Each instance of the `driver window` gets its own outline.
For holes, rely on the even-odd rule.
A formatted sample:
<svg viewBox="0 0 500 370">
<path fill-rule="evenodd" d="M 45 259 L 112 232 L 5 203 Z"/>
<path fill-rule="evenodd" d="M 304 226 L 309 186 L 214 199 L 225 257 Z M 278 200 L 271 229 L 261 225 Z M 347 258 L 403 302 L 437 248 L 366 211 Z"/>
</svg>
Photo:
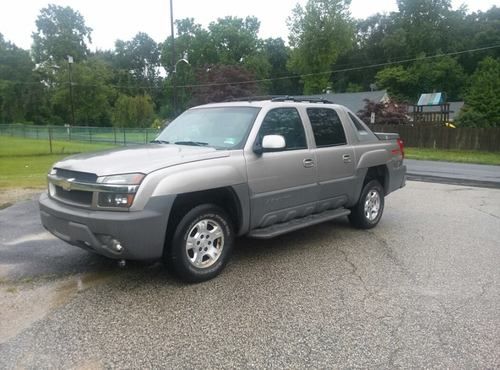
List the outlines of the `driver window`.
<svg viewBox="0 0 500 370">
<path fill-rule="evenodd" d="M 292 150 L 307 149 L 306 137 L 303 125 L 298 112 L 295 108 L 278 108 L 270 111 L 263 120 L 258 137 L 259 142 L 262 143 L 263 136 L 270 135 L 280 135 L 284 137 L 286 142 L 285 150 Z"/>
</svg>

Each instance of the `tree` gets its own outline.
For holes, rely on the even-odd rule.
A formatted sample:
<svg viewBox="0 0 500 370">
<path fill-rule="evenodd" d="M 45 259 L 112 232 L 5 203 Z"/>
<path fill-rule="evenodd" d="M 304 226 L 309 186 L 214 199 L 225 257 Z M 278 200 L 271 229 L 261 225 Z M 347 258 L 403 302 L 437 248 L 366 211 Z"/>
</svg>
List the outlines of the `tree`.
<svg viewBox="0 0 500 370">
<path fill-rule="evenodd" d="M 149 127 L 152 123 L 154 115 L 154 106 L 151 97 L 147 95 L 129 96 L 121 94 L 114 105 L 112 120 L 113 120 L 113 125 L 117 127 Z"/>
<path fill-rule="evenodd" d="M 220 65 L 209 66 L 197 70 L 196 76 L 198 81 L 202 86 L 196 87 L 193 92 L 193 104 L 203 104 L 213 102 L 219 102 L 229 100 L 233 98 L 247 97 L 257 95 L 259 91 L 258 85 L 253 82 L 248 82 L 255 80 L 255 75 L 250 71 L 241 66 L 231 65 Z"/>
<path fill-rule="evenodd" d="M 461 97 L 466 78 L 463 69 L 453 57 L 445 56 L 434 59 L 421 59 L 406 68 L 402 66 L 389 67 L 384 69 L 377 73 L 376 78 L 377 86 L 388 90 L 392 96 L 400 100 L 415 102 L 421 94 L 435 91 L 446 92 L 449 100 L 455 100 Z"/>
<path fill-rule="evenodd" d="M 108 126 L 111 121 L 111 107 L 118 93 L 110 86 L 110 82 L 112 75 L 111 69 L 101 61 L 97 60 L 90 60 L 83 63 L 77 63 L 73 65 L 73 102 L 75 110 L 75 123 L 79 125 Z M 71 99 L 69 91 L 68 73 L 67 64 L 63 64 L 58 70 L 56 75 L 54 88 L 55 90 L 52 100 L 54 114 L 59 117 L 60 121 L 67 123 L 71 121 L 70 118 Z"/>
<path fill-rule="evenodd" d="M 215 22 L 210 23 L 208 28 L 210 33 L 210 37 L 218 57 L 219 62 L 225 64 L 236 64 L 240 63 L 249 56 L 253 55 L 257 51 L 258 41 L 258 32 L 260 27 L 260 23 L 256 17 L 246 17 L 245 19 L 229 16 L 224 18 L 220 18 Z"/>
<path fill-rule="evenodd" d="M 400 27 L 405 33 L 405 38 L 410 49 L 415 55 L 422 53 L 433 54 L 440 50 L 444 52 L 448 51 L 451 31 L 449 28 L 448 20 L 451 13 L 451 0 L 397 0 L 399 15 Z"/>
<path fill-rule="evenodd" d="M 288 21 L 288 26 L 290 31 L 289 42 L 292 49 L 289 65 L 291 70 L 304 76 L 304 94 L 320 93 L 326 88 L 330 80 L 330 73 L 326 72 L 330 70 L 340 55 L 350 49 L 353 43 L 354 30 L 349 11 L 350 0 L 309 0 L 304 8 L 298 4 L 294 9 Z"/>
<path fill-rule="evenodd" d="M 268 93 L 272 95 L 300 95 L 302 92 L 302 87 L 299 83 L 298 78 L 284 78 L 290 75 L 290 71 L 288 70 L 287 63 L 289 59 L 290 49 L 285 45 L 285 41 L 280 38 L 269 38 L 263 41 L 263 52 L 270 66 L 269 75 L 273 78 L 268 89 Z"/>
<path fill-rule="evenodd" d="M 471 78 L 471 84 L 467 91 L 465 98 L 465 106 L 458 120 L 461 127 L 500 127 L 500 59 L 494 59 L 488 56 L 480 63 L 478 68 Z"/>
<path fill-rule="evenodd" d="M 175 47 L 176 53 L 175 60 L 172 59 L 172 40 L 169 36 L 162 46 L 161 59 L 162 64 L 169 74 L 172 72 L 173 64 L 183 58 L 187 59 L 192 67 L 197 68 L 205 65 L 218 63 L 218 57 L 209 32 L 203 28 L 200 24 L 195 23 L 194 18 L 188 18 L 175 21 L 178 35 L 175 40 Z"/>
<path fill-rule="evenodd" d="M 409 123 L 408 110 L 407 104 L 402 103 L 398 103 L 393 100 L 386 102 L 380 102 L 378 103 L 365 99 L 365 107 L 357 113 L 358 117 L 364 121 L 367 125 L 371 123 L 371 117 L 372 113 L 375 113 L 375 124 L 383 124 L 392 125 L 407 124 Z"/>
<path fill-rule="evenodd" d="M 10 42 L 5 41 L 2 34 L 0 34 L 0 123 L 27 122 L 35 122 L 46 121 L 49 115 L 44 92 L 45 87 L 41 83 L 38 74 L 35 70 L 35 65 L 31 59 L 28 51 L 22 49 Z"/>
<path fill-rule="evenodd" d="M 150 36 L 145 33 L 139 32 L 132 40 L 128 41 L 116 40 L 115 45 L 116 67 L 131 72 L 136 79 L 142 83 L 154 84 L 158 77 L 158 72 L 157 67 L 159 66 L 160 56 L 160 51 L 158 45 Z"/>
<path fill-rule="evenodd" d="M 252 79 L 267 79 L 272 68 L 265 50 L 265 43 L 258 39 L 260 23 L 255 17 L 240 18 L 236 17 L 226 17 L 210 23 L 207 30 L 190 18 L 176 21 L 178 35 L 175 40 L 176 57 L 172 60 L 172 38 L 168 38 L 163 44 L 161 62 L 169 74 L 165 82 L 165 103 L 160 110 L 161 116 L 174 115 L 172 108 L 174 81 L 177 86 L 176 91 L 177 108 L 184 108 L 196 101 L 204 101 L 208 99 L 219 99 L 218 95 L 201 88 L 192 97 L 193 89 L 181 86 L 199 84 L 205 81 L 216 79 L 224 82 L 229 80 L 217 75 L 222 70 L 226 71 L 238 80 L 245 76 L 252 76 Z M 253 91 L 266 91 L 270 84 L 266 82 L 261 82 L 254 88 L 241 90 L 249 93 Z M 239 88 L 222 88 L 221 96 L 234 96 Z M 184 58 L 188 60 L 189 64 L 176 62 Z M 173 67 L 176 63 L 175 74 Z"/>
<path fill-rule="evenodd" d="M 389 94 L 399 100 L 409 100 L 414 99 L 418 92 L 415 91 L 415 83 L 414 78 L 407 69 L 400 65 L 401 66 L 388 67 L 378 72 L 376 76 L 376 81 L 377 87 L 388 90 Z"/>
<path fill-rule="evenodd" d="M 39 63 L 50 61 L 58 63 L 70 55 L 78 62 L 83 60 L 88 56 L 89 52 L 86 42 L 91 43 L 91 35 L 92 29 L 86 26 L 83 16 L 78 12 L 69 7 L 64 7 L 51 4 L 41 10 L 39 15 L 36 21 L 37 31 L 32 34 L 33 40 L 33 45 L 32 50 L 35 61 Z"/>
</svg>

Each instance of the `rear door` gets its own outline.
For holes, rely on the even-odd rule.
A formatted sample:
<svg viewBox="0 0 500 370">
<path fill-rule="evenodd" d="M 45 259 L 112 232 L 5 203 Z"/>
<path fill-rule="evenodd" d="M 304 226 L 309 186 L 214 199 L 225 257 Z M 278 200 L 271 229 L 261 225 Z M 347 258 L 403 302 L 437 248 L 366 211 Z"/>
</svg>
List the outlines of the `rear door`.
<svg viewBox="0 0 500 370">
<path fill-rule="evenodd" d="M 251 203 L 251 228 L 265 227 L 278 222 L 284 222 L 294 218 L 300 217 L 314 212 L 317 195 L 316 170 L 314 152 L 309 148 L 308 139 L 301 117 L 295 107 L 281 107 L 270 110 L 265 116 L 256 137 L 251 144 L 257 141 L 261 143 L 264 135 L 282 135 L 286 142 L 286 148 L 278 151 L 268 152 L 258 155 L 251 150 L 251 146 L 246 148 L 245 154 Z"/>
<path fill-rule="evenodd" d="M 347 136 L 338 112 L 334 108 L 320 107 L 308 107 L 306 110 L 314 136 L 316 147 L 314 150 L 317 161 L 319 201 L 318 207 L 318 211 L 322 211 L 326 209 L 337 208 L 346 204 L 352 196 L 354 183 L 355 167 L 354 149 Z"/>
</svg>

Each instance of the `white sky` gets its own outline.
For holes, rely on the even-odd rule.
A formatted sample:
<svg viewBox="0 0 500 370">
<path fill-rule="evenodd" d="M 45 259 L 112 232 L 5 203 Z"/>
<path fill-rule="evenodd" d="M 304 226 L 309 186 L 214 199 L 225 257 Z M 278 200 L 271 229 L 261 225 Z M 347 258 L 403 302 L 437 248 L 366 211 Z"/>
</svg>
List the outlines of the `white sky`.
<svg viewBox="0 0 500 370">
<path fill-rule="evenodd" d="M 116 39 L 129 40 L 138 32 L 145 32 L 158 42 L 162 41 L 170 34 L 169 11 L 169 0 L 143 0 L 137 1 L 121 0 L 0 0 L 0 31 L 5 39 L 13 42 L 20 47 L 27 48 L 31 46 L 31 34 L 35 29 L 35 21 L 41 9 L 51 3 L 72 7 L 83 15 L 87 25 L 93 28 L 91 49 L 108 49 L 113 47 Z M 250 15 L 257 16 L 261 22 L 260 37 L 282 37 L 286 42 L 288 33 L 286 20 L 297 2 L 304 4 L 307 0 L 174 0 L 174 15 L 176 19 L 190 17 L 205 26 L 212 21 L 228 15 L 243 17 Z M 395 0 L 352 0 L 351 12 L 355 18 L 363 18 L 378 12 L 389 12 L 397 9 Z M 489 9 L 493 5 L 500 6 L 500 0 L 452 0 L 455 9 L 465 2 L 470 11 Z"/>
</svg>

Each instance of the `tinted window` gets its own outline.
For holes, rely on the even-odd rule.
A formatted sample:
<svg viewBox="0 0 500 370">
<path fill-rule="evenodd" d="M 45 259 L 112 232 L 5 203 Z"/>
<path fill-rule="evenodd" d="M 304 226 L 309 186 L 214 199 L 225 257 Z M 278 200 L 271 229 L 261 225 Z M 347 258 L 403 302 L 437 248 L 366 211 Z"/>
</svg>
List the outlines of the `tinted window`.
<svg viewBox="0 0 500 370">
<path fill-rule="evenodd" d="M 271 111 L 266 115 L 259 132 L 259 141 L 262 142 L 262 138 L 267 135 L 281 135 L 285 138 L 287 150 L 306 149 L 307 147 L 305 134 L 302 122 L 296 108 L 278 108 Z"/>
<path fill-rule="evenodd" d="M 308 108 L 307 113 L 311 123 L 317 147 L 321 147 L 339 145 L 343 145 L 347 143 L 345 133 L 340 118 L 335 110 L 322 108 Z"/>
</svg>

